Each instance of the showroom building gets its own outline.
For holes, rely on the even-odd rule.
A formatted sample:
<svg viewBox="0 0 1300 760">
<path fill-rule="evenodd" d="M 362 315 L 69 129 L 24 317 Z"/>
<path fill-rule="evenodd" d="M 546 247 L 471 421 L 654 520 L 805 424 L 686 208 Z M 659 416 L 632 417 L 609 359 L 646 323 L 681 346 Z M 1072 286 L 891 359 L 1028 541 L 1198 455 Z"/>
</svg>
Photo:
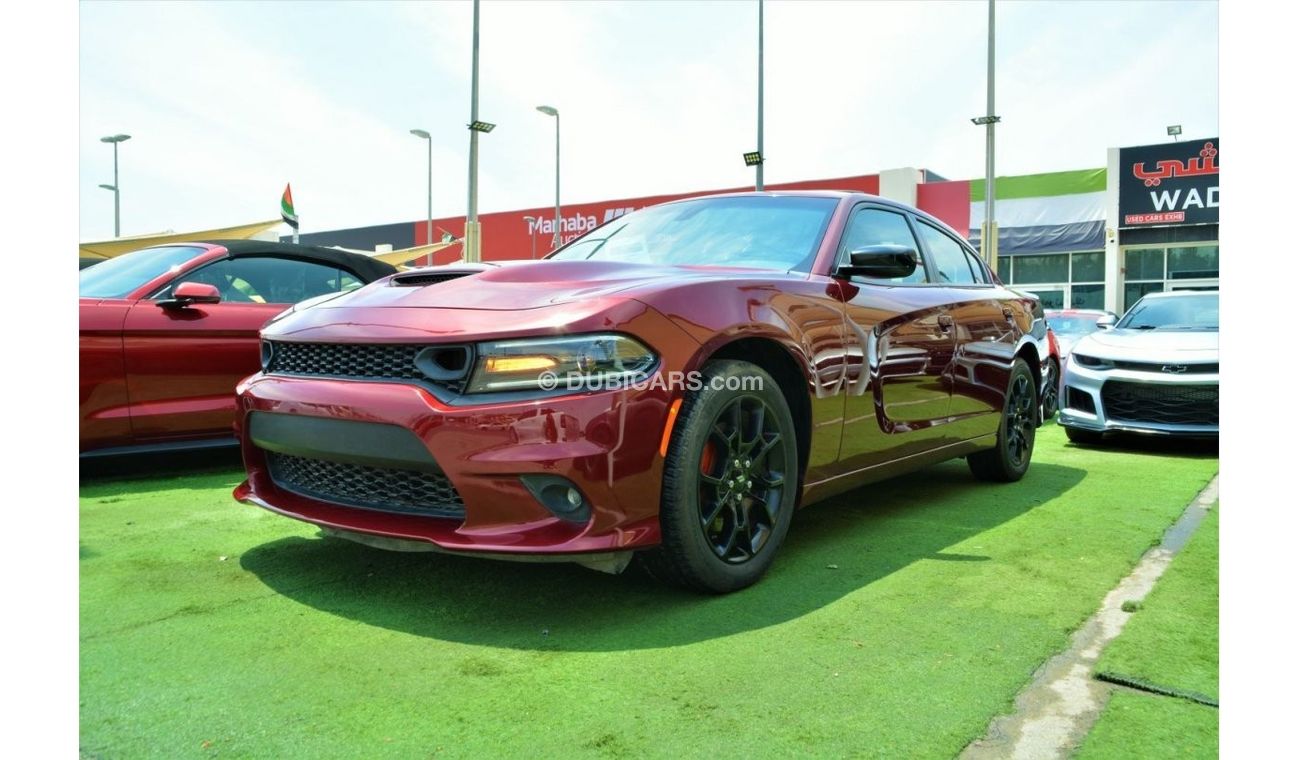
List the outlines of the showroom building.
<svg viewBox="0 0 1300 760">
<path fill-rule="evenodd" d="M 998 226 L 998 274 L 1005 283 L 1037 294 L 1048 308 L 1102 308 L 1121 313 L 1147 292 L 1218 288 L 1218 137 L 1109 149 L 1105 167 L 996 178 L 996 211 Z M 483 257 L 485 261 L 536 258 L 606 222 L 641 207 L 709 193 L 744 191 L 744 187 L 564 205 L 557 230 L 552 206 L 480 215 Z M 830 189 L 861 191 L 914 205 L 966 234 L 978 248 L 986 192 L 984 180 L 948 180 L 926 169 L 902 168 L 866 175 L 768 185 L 767 190 Z M 428 243 L 427 219 L 410 222 L 301 234 L 301 242 L 383 252 Z M 461 216 L 432 220 L 434 241 L 460 238 L 466 220 Z M 461 257 L 460 245 L 451 245 L 434 255 L 434 263 L 448 263 Z"/>
</svg>

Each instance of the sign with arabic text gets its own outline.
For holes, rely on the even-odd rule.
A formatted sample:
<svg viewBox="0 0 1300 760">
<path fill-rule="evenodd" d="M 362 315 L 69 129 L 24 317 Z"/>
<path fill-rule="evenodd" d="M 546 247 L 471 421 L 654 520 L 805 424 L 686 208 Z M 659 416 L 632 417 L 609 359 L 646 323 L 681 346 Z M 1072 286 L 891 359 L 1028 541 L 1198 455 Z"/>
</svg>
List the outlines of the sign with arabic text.
<svg viewBox="0 0 1300 760">
<path fill-rule="evenodd" d="M 1218 137 L 1120 149 L 1118 186 L 1121 227 L 1209 224 L 1217 224 L 1219 220 L 1219 142 Z"/>
</svg>

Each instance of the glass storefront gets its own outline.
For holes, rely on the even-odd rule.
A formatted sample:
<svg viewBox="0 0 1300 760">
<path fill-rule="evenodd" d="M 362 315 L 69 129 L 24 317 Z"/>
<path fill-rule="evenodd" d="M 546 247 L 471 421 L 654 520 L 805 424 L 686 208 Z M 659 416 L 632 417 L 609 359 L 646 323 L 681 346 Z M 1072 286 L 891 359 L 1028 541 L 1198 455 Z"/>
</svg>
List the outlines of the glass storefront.
<svg viewBox="0 0 1300 760">
<path fill-rule="evenodd" d="M 1104 285 L 1105 255 L 1103 251 L 1086 251 L 1080 252 L 1000 256 L 998 262 L 998 276 L 1007 285 L 1036 294 L 1042 301 L 1044 308 L 1054 309 L 1067 308 L 1086 309 L 1103 309 L 1105 300 Z"/>
<path fill-rule="evenodd" d="M 1214 243 L 1162 247 L 1141 246 L 1125 248 L 1122 252 L 1124 285 L 1122 309 L 1126 311 L 1147 293 L 1180 290 L 1217 290 L 1219 274 L 1219 246 Z"/>
</svg>

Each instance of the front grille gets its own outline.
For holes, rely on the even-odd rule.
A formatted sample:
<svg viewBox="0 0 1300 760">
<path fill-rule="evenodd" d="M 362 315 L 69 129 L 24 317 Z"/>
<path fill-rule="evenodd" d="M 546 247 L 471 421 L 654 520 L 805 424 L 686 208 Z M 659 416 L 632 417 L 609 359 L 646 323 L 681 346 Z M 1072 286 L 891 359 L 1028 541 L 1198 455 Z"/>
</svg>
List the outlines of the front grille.
<svg viewBox="0 0 1300 760">
<path fill-rule="evenodd" d="M 1139 362 L 1133 361 L 1112 361 L 1116 369 L 1144 372 L 1193 375 L 1198 374 L 1217 374 L 1219 370 L 1218 362 L 1210 363 L 1191 363 L 1187 364 Z"/>
<path fill-rule="evenodd" d="M 270 359 L 266 372 L 273 374 L 359 378 L 424 380 L 425 376 L 415 365 L 415 356 L 426 346 L 418 344 L 362 344 L 304 343 L 272 341 Z"/>
<path fill-rule="evenodd" d="M 1102 399 L 1107 419 L 1118 421 L 1143 422 L 1179 425 L 1218 425 L 1218 386 L 1211 384 L 1172 384 L 1140 383 L 1111 380 L 1103 384 Z"/>
<path fill-rule="evenodd" d="M 341 505 L 381 511 L 450 518 L 465 518 L 465 509 L 461 497 L 445 474 L 425 471 L 384 468 L 296 456 L 267 451 L 266 458 L 271 477 L 278 488 L 308 497 Z"/>
</svg>

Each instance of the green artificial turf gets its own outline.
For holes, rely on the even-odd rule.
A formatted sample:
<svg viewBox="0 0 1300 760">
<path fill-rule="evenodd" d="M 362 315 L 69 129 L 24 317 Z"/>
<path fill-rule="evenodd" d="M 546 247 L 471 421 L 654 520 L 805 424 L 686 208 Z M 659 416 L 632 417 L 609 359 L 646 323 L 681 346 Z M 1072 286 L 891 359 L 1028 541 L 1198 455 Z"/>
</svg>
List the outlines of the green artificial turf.
<svg viewBox="0 0 1300 760">
<path fill-rule="evenodd" d="M 1185 548 L 1178 554 L 1139 609 L 1133 613 L 1119 638 L 1107 647 L 1097 665 L 1096 672 L 1123 682 L 1134 681 L 1177 692 L 1201 695 L 1218 700 L 1218 510 L 1216 506 L 1205 518 Z"/>
<path fill-rule="evenodd" d="M 1111 697 L 1102 714 L 1075 756 L 1075 760 L 1127 760 L 1138 757 L 1144 760 L 1218 758 L 1218 709 L 1179 699 L 1126 691 L 1117 691 Z"/>
<path fill-rule="evenodd" d="M 636 576 L 608 576 L 566 565 L 524 565 L 441 555 L 388 553 L 317 536 L 310 526 L 231 501 L 238 471 L 83 485 L 81 505 L 81 744 L 84 755 L 109 757 L 474 757 L 504 755 L 583 757 L 748 755 L 952 757 L 1003 711 L 1040 663 L 1057 651 L 1218 469 L 1214 451 L 1089 448 L 1067 445 L 1059 427 L 1041 429 L 1034 463 L 1024 481 L 1010 485 L 978 484 L 960 461 L 852 492 L 800 512 L 772 572 L 757 586 L 723 598 L 691 595 Z"/>
</svg>

